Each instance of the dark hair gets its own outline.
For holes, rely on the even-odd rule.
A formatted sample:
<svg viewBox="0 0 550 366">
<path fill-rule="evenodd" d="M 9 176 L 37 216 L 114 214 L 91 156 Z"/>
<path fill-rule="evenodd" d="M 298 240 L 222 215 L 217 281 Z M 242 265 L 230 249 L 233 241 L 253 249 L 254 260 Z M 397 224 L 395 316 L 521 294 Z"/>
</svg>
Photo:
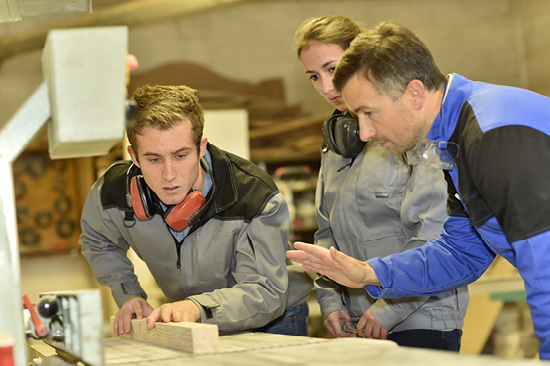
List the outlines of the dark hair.
<svg viewBox="0 0 550 366">
<path fill-rule="evenodd" d="M 438 68 L 429 50 L 419 38 L 406 27 L 390 22 L 383 22 L 373 29 L 363 32 L 354 39 L 337 66 L 333 78 L 333 83 L 336 90 L 341 91 L 352 76 L 359 73 L 372 83 L 378 91 L 396 99 L 402 95 L 409 82 L 416 79 L 424 83 L 425 87 L 431 91 L 439 89 L 447 80 Z"/>
<path fill-rule="evenodd" d="M 204 111 L 196 95 L 196 90 L 184 85 L 177 86 L 155 85 L 146 85 L 135 90 L 133 94 L 132 98 L 137 104 L 137 121 L 135 126 L 127 128 L 127 133 L 129 142 L 136 151 L 138 147 L 136 138 L 136 134 L 140 134 L 143 129 L 147 127 L 152 127 L 161 130 L 166 130 L 171 128 L 178 124 L 183 120 L 189 120 L 192 126 L 193 136 L 193 140 L 199 152 L 204 126 Z"/>
</svg>

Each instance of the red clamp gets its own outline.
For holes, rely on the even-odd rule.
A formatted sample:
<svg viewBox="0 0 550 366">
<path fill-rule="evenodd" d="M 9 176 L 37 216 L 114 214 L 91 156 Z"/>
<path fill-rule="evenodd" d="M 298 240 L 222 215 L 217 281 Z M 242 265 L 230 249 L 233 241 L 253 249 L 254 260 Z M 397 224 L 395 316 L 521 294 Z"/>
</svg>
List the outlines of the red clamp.
<svg viewBox="0 0 550 366">
<path fill-rule="evenodd" d="M 39 338 L 45 338 L 49 333 L 47 328 L 42 322 L 27 294 L 22 295 L 24 306 L 27 310 L 29 310 L 35 333 Z"/>
</svg>

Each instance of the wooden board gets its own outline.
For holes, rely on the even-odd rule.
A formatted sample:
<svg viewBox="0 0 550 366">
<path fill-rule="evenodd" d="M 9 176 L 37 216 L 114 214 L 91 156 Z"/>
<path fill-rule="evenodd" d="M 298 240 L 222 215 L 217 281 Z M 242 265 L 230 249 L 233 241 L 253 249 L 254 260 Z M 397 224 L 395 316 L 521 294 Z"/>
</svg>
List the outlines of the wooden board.
<svg viewBox="0 0 550 366">
<path fill-rule="evenodd" d="M 152 330 L 147 330 L 147 322 L 145 318 L 143 319 L 132 319 L 132 331 L 131 335 L 133 339 L 147 342 L 162 346 L 176 349 L 195 354 L 200 354 L 217 353 L 219 338 L 217 325 L 213 324 L 192 323 L 188 322 L 172 323 L 167 323 L 157 322 Z"/>
</svg>

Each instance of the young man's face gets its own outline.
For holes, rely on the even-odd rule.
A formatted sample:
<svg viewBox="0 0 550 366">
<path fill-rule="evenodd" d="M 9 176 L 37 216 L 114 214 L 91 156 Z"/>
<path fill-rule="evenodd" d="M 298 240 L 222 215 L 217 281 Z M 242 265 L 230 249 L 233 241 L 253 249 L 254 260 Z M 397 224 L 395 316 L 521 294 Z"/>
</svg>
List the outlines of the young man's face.
<svg viewBox="0 0 550 366">
<path fill-rule="evenodd" d="M 310 79 L 317 92 L 336 108 L 341 111 L 347 111 L 347 106 L 341 96 L 333 87 L 332 78 L 336 65 L 342 57 L 344 50 L 339 45 L 322 43 L 317 42 L 310 45 L 301 52 L 300 59 L 305 69 L 307 75 Z"/>
<path fill-rule="evenodd" d="M 409 87 L 397 101 L 392 100 L 389 96 L 381 94 L 364 76 L 357 73 L 347 82 L 342 91 L 342 95 L 350 110 L 359 120 L 360 137 L 362 141 L 373 140 L 382 146 L 387 148 L 395 155 L 400 155 L 413 148 L 423 136 L 422 129 L 416 109 L 412 102 Z"/>
<path fill-rule="evenodd" d="M 137 152 L 129 145 L 128 151 L 134 163 L 140 167 L 146 183 L 166 205 L 174 205 L 180 203 L 192 188 L 201 191 L 204 176 L 200 166 L 200 160 L 205 154 L 207 142 L 206 137 L 201 140 L 199 152 L 193 141 L 193 132 L 189 120 L 183 120 L 182 122 L 168 130 L 160 130 L 149 127 L 143 129 L 141 134 L 136 135 L 137 145 Z"/>
</svg>

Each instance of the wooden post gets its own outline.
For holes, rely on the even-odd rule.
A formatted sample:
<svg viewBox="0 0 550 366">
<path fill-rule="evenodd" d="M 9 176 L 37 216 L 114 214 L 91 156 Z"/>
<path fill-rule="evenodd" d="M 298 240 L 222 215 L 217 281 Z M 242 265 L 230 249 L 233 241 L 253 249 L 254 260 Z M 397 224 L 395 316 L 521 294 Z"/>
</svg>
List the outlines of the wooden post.
<svg viewBox="0 0 550 366">
<path fill-rule="evenodd" d="M 207 324 L 186 322 L 172 323 L 167 323 L 157 322 L 152 330 L 147 330 L 147 323 L 145 318 L 141 319 L 132 319 L 132 330 L 131 335 L 133 339 L 147 342 L 196 354 L 201 354 L 214 353 L 218 351 L 218 342 L 219 338 L 217 325 L 213 324 Z"/>
</svg>

